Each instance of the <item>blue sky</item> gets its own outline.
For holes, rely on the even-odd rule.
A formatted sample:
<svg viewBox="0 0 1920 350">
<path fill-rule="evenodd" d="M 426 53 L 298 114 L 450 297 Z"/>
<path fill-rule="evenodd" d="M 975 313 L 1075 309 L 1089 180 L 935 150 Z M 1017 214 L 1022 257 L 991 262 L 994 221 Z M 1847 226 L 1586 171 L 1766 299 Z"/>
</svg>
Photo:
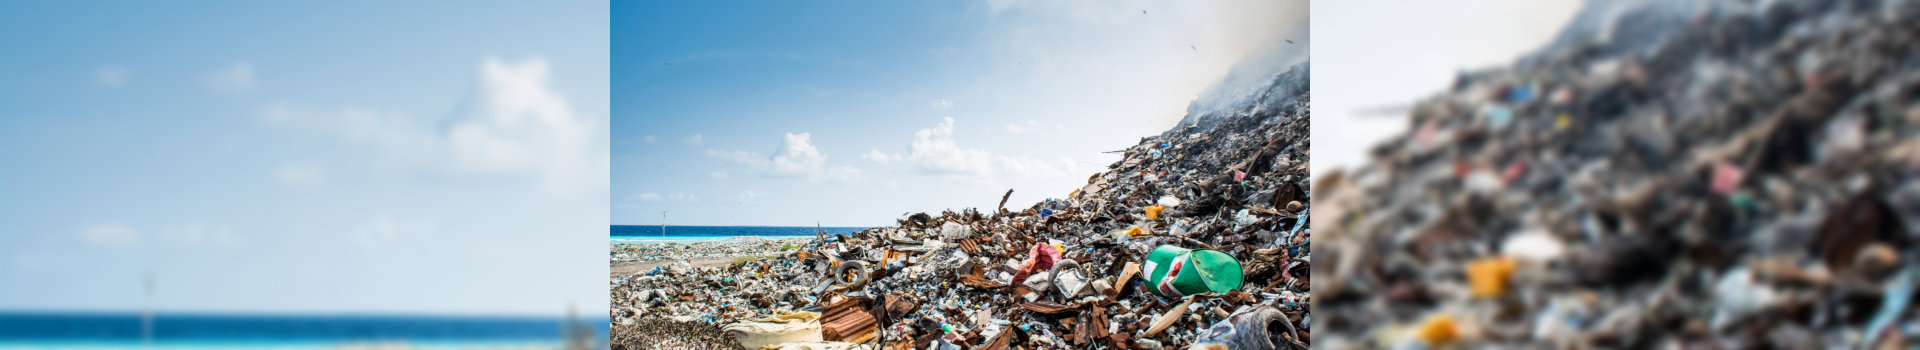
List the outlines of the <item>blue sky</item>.
<svg viewBox="0 0 1920 350">
<path fill-rule="evenodd" d="M 1232 1 L 1195 4 L 1177 1 L 1041 1 L 997 0 L 916 2 L 621 2 L 613 4 L 612 220 L 616 224 L 659 224 L 664 210 L 670 225 L 885 225 L 907 212 L 995 206 L 1007 189 L 1016 190 L 1007 206 L 1021 209 L 1047 197 L 1061 197 L 1119 158 L 1102 152 L 1122 149 L 1169 128 L 1182 117 L 1188 104 L 1250 52 L 1287 49 L 1297 61 L 1306 56 L 1306 1 Z M 1297 47 L 1279 46 L 1291 38 Z"/>
<path fill-rule="evenodd" d="M 572 302 L 588 315 L 606 302 L 603 269 L 607 215 L 609 24 L 605 2 L 380 1 L 198 2 L 7 2 L 0 5 L 0 127 L 0 233 L 0 309 L 71 310 L 136 310 L 141 304 L 140 278 L 151 273 L 158 281 L 154 305 L 164 311 L 559 314 Z"/>
</svg>

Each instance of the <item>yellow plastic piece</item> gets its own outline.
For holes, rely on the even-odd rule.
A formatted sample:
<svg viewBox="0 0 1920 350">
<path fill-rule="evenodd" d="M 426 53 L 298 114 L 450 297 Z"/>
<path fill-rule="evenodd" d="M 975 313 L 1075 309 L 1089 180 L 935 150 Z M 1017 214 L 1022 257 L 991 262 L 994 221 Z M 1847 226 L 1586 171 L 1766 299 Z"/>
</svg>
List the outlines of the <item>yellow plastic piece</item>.
<svg viewBox="0 0 1920 350">
<path fill-rule="evenodd" d="M 1138 226 L 1131 226 L 1126 232 L 1127 235 L 1132 236 L 1138 236 L 1142 234 L 1142 229 Z"/>
<path fill-rule="evenodd" d="M 1515 269 L 1515 262 L 1511 259 L 1502 257 L 1485 259 L 1469 263 L 1466 269 L 1471 295 L 1475 297 L 1492 297 L 1503 295 L 1508 288 L 1509 280 Z"/>
<path fill-rule="evenodd" d="M 1449 316 L 1439 315 L 1429 319 L 1415 331 L 1415 336 L 1427 344 L 1431 348 L 1447 348 L 1460 340 L 1460 329 Z"/>
<path fill-rule="evenodd" d="M 1156 220 L 1160 218 L 1160 215 L 1164 207 L 1159 205 L 1155 205 L 1153 206 L 1149 206 L 1145 208 L 1145 214 L 1147 219 L 1152 220 Z"/>
</svg>

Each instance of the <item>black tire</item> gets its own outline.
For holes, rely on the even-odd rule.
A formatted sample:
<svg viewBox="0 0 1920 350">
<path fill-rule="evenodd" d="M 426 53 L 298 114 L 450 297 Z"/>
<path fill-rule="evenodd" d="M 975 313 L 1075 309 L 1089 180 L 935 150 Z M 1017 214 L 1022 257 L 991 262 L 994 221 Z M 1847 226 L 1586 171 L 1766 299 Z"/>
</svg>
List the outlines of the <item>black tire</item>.
<svg viewBox="0 0 1920 350">
<path fill-rule="evenodd" d="M 866 263 L 862 261 L 846 261 L 833 271 L 833 279 L 837 282 L 855 287 L 863 286 L 869 278 L 869 273 L 866 268 Z M 854 270 L 855 275 L 850 281 L 847 276 L 849 270 Z"/>
</svg>

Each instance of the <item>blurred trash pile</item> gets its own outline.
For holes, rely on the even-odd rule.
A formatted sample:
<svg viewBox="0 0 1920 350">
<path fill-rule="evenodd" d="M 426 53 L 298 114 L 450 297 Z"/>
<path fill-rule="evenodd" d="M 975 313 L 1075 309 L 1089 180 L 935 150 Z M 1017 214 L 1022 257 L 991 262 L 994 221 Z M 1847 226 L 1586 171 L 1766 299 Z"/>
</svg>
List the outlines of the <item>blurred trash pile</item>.
<svg viewBox="0 0 1920 350">
<path fill-rule="evenodd" d="M 800 248 L 722 268 L 695 268 L 680 262 L 610 281 L 616 349 L 647 348 L 621 332 L 645 332 L 640 326 L 662 319 L 719 326 L 743 348 L 885 349 L 1308 349 L 1309 224 L 1307 65 L 1303 63 L 1279 74 L 1237 108 L 1191 115 L 1174 129 L 1119 152 L 1125 157 L 1082 187 L 1022 209 L 1004 209 L 1005 193 L 1001 209 L 909 214 L 894 226 L 824 237 Z"/>
<path fill-rule="evenodd" d="M 1920 260 L 1912 250 L 1920 209 L 1920 20 L 1920 1 L 1777 0 L 1688 2 L 1685 12 L 1667 4 L 1618 12 L 1609 23 L 1506 68 L 1464 74 L 1449 91 L 1415 105 L 1410 112 L 1410 133 L 1372 149 L 1374 162 L 1362 167 L 1317 175 L 1321 264 L 1314 268 L 1322 345 L 1334 349 L 1536 349 L 1720 349 L 1911 348 L 1920 331 L 1911 303 Z"/>
</svg>

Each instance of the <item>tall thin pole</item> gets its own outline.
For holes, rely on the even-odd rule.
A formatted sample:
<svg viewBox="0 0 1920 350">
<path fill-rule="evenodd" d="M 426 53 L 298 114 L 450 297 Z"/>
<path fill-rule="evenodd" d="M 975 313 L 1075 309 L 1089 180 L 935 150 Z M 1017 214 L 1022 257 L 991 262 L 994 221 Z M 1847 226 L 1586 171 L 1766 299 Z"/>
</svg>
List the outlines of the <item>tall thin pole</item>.
<svg viewBox="0 0 1920 350">
<path fill-rule="evenodd" d="M 667 211 L 663 210 L 662 215 L 662 220 L 661 227 L 662 237 L 665 238 L 666 236 L 666 221 Z"/>
</svg>

